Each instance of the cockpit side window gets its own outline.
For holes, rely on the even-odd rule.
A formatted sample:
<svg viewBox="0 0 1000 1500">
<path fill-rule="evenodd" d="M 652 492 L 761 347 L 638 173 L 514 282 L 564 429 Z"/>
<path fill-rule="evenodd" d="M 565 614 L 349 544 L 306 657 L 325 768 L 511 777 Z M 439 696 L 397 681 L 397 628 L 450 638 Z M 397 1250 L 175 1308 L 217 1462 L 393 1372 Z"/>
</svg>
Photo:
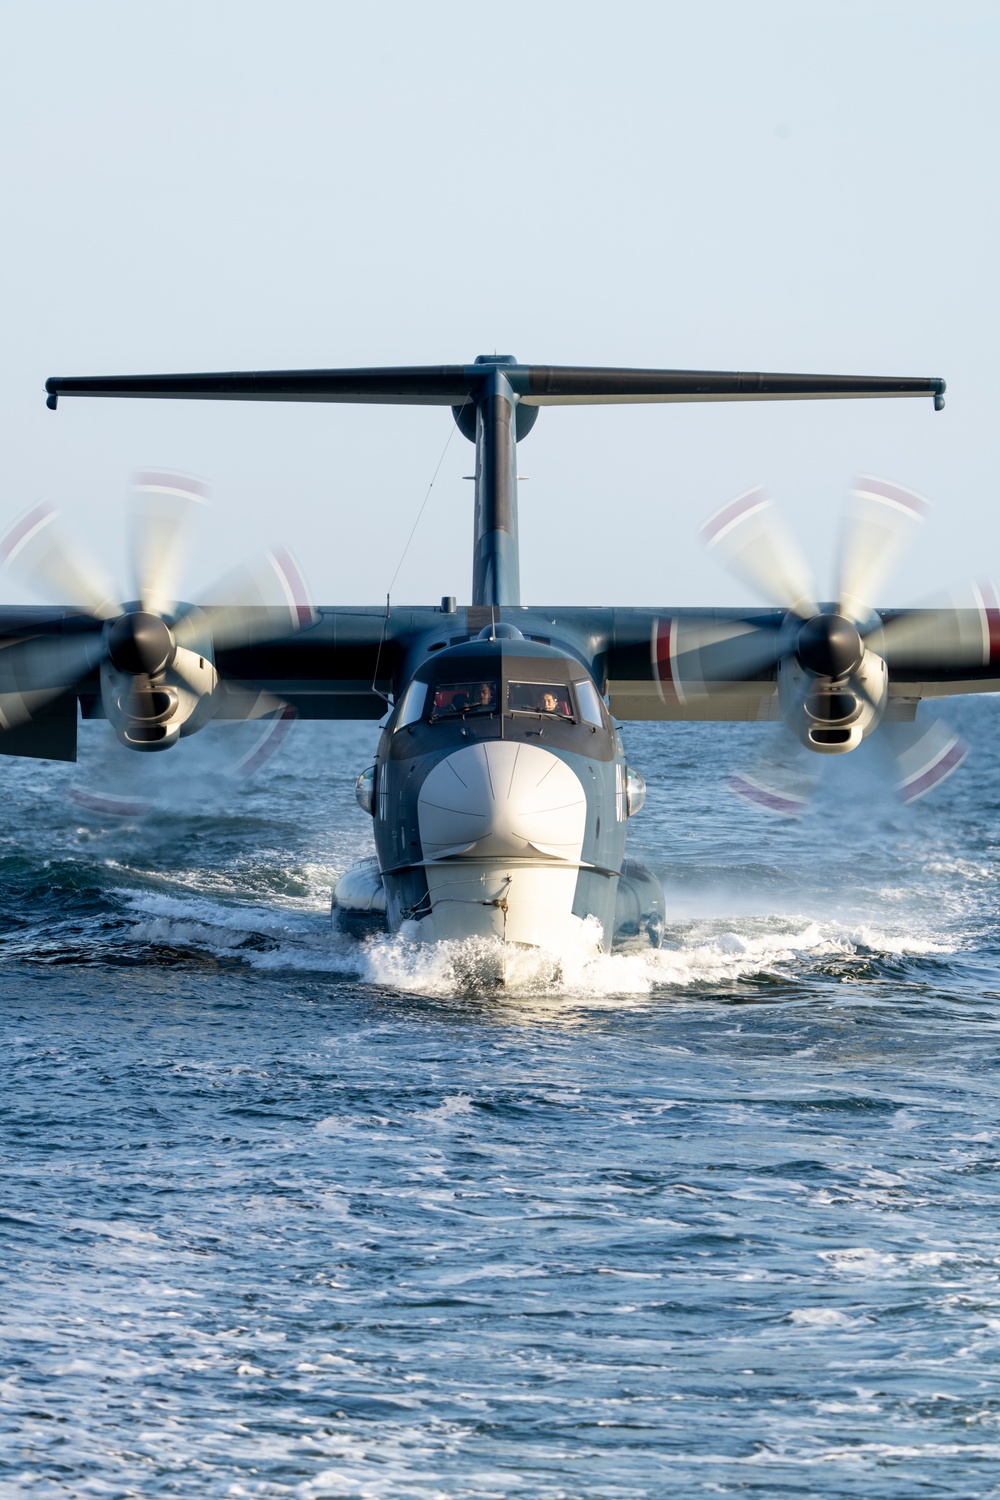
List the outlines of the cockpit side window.
<svg viewBox="0 0 1000 1500">
<path fill-rule="evenodd" d="M 496 711 L 499 698 L 497 679 L 480 678 L 466 681 L 441 683 L 436 687 L 432 701 L 430 717 L 432 721 L 445 717 L 473 714 L 490 714 Z"/>
<path fill-rule="evenodd" d="M 573 684 L 580 713 L 584 722 L 602 728 L 606 725 L 602 701 L 594 683 L 589 679 L 577 681 Z"/>
<path fill-rule="evenodd" d="M 572 718 L 573 712 L 566 684 L 516 681 L 509 681 L 507 691 L 507 707 L 509 712 L 552 715 L 557 717 Z"/>
<path fill-rule="evenodd" d="M 413 679 L 404 693 L 396 723 L 396 728 L 400 729 L 414 722 L 420 718 L 423 712 L 428 690 L 428 683 Z"/>
</svg>

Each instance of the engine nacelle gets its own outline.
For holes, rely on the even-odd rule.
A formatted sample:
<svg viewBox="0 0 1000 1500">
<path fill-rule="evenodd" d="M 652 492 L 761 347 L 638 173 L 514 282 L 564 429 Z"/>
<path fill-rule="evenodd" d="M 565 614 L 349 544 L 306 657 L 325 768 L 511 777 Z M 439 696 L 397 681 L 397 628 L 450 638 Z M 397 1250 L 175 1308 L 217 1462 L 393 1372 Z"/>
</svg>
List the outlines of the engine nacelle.
<svg viewBox="0 0 1000 1500">
<path fill-rule="evenodd" d="M 888 697 L 888 675 L 884 659 L 866 649 L 851 677 L 840 681 L 808 671 L 793 654 L 784 656 L 778 666 L 778 695 L 782 716 L 790 729 L 807 749 L 822 754 L 842 754 L 854 749 L 880 724 Z"/>
<path fill-rule="evenodd" d="M 168 663 L 154 674 L 120 670 L 110 658 L 101 667 L 101 687 L 104 712 L 121 743 L 134 750 L 153 751 L 170 748 L 179 738 L 194 733 L 213 716 L 218 675 L 210 656 L 176 646 Z"/>
</svg>

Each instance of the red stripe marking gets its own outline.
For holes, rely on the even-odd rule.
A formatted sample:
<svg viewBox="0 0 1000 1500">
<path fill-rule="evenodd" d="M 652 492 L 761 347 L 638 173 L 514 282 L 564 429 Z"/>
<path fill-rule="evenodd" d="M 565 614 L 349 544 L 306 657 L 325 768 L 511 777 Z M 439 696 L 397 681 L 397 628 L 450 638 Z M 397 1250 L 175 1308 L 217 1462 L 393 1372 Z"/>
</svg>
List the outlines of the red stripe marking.
<svg viewBox="0 0 1000 1500">
<path fill-rule="evenodd" d="M 46 503 L 42 503 L 31 510 L 11 527 L 0 541 L 0 560 L 5 561 L 29 532 L 41 522 L 54 514 L 54 507 Z"/>
<path fill-rule="evenodd" d="M 936 761 L 917 777 L 905 784 L 900 793 L 903 801 L 908 803 L 926 794 L 937 784 L 958 768 L 967 756 L 967 747 L 960 739 L 956 739 L 953 743 Z"/>
<path fill-rule="evenodd" d="M 288 584 L 294 606 L 297 626 L 303 628 L 313 623 L 315 615 L 308 596 L 308 591 L 300 570 L 291 555 L 283 549 L 277 548 L 274 553 L 275 562 L 285 578 Z"/>
<path fill-rule="evenodd" d="M 72 789 L 68 795 L 70 801 L 89 810 L 117 816 L 141 816 L 148 810 L 148 804 L 119 798 L 111 794 L 92 793 L 82 789 Z"/>
<path fill-rule="evenodd" d="M 238 775 L 242 778 L 247 778 L 255 773 L 277 750 L 287 734 L 296 715 L 296 709 L 290 705 L 286 705 L 280 716 L 272 725 L 254 751 L 238 767 Z"/>
<path fill-rule="evenodd" d="M 135 476 L 135 484 L 140 487 L 161 487 L 192 494 L 202 499 L 208 499 L 210 492 L 209 485 L 190 476 L 161 471 L 142 471 Z"/>
<path fill-rule="evenodd" d="M 767 492 L 761 488 L 757 488 L 737 498 L 724 507 L 707 521 L 701 529 L 701 535 L 706 545 L 711 545 L 720 533 L 747 512 L 759 506 L 768 499 Z"/>
<path fill-rule="evenodd" d="M 887 499 L 909 510 L 914 514 L 923 517 L 930 509 L 930 503 L 920 495 L 886 480 L 871 476 L 860 476 L 856 483 L 856 488 L 861 491 Z"/>
<path fill-rule="evenodd" d="M 795 816 L 802 815 L 807 805 L 805 799 L 787 797 L 764 788 L 758 784 L 740 775 L 732 775 L 727 782 L 728 788 L 737 795 L 771 811 L 784 813 Z"/>
<path fill-rule="evenodd" d="M 662 696 L 665 698 L 669 695 L 672 699 L 679 701 L 679 694 L 673 671 L 672 654 L 672 641 L 676 623 L 673 619 L 657 619 L 654 647 L 654 659 L 653 663 Z"/>
<path fill-rule="evenodd" d="M 979 583 L 979 589 L 983 602 L 983 614 L 986 625 L 987 643 L 987 655 L 985 665 L 992 666 L 1000 657 L 1000 607 L 995 588 L 990 580 Z"/>
</svg>

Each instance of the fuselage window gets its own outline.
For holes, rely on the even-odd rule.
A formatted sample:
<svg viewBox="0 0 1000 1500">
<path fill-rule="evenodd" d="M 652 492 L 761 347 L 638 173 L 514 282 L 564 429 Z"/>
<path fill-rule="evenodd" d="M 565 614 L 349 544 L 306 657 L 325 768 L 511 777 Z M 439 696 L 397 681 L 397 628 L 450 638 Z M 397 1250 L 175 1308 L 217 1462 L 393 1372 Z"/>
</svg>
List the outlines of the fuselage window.
<svg viewBox="0 0 1000 1500">
<path fill-rule="evenodd" d="M 430 715 L 431 721 L 444 717 L 473 714 L 488 714 L 496 711 L 498 699 L 498 685 L 495 679 L 478 680 L 439 684 L 435 691 Z"/>
<path fill-rule="evenodd" d="M 604 725 L 603 707 L 600 697 L 594 684 L 590 679 L 575 682 L 574 687 L 581 716 L 584 722 L 599 727 Z"/>
<path fill-rule="evenodd" d="M 419 719 L 423 712 L 428 690 L 428 684 L 414 679 L 409 685 L 403 697 L 396 725 L 397 730 L 403 728 Z"/>
<path fill-rule="evenodd" d="M 558 684 L 509 681 L 508 685 L 507 706 L 509 711 L 551 715 L 568 718 L 573 717 L 566 684 Z"/>
</svg>

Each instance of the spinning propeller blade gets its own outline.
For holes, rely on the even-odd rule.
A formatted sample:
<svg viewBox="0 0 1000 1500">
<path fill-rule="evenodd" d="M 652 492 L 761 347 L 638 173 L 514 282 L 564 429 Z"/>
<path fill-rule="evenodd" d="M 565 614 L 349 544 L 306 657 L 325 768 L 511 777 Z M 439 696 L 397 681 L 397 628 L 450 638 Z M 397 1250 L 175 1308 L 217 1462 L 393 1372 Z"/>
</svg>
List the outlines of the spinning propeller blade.
<svg viewBox="0 0 1000 1500">
<path fill-rule="evenodd" d="M 682 616 L 657 620 L 653 646 L 661 695 L 682 702 L 709 695 L 713 686 L 746 679 L 774 666 L 779 654 L 780 630 L 751 622 L 689 620 Z"/>
<path fill-rule="evenodd" d="M 763 763 L 755 766 L 753 773 L 735 773 L 727 779 L 727 788 L 742 799 L 776 816 L 794 818 L 800 817 L 807 811 L 813 795 L 815 778 L 797 777 L 782 765 Z"/>
<path fill-rule="evenodd" d="M 224 648 L 283 638 L 313 623 L 316 619 L 300 569 L 290 554 L 282 548 L 276 548 L 261 557 L 232 570 L 208 592 L 208 597 L 220 602 L 196 607 L 182 614 L 174 626 L 174 637 L 179 644 L 194 648 L 206 626 L 216 647 Z"/>
<path fill-rule="evenodd" d="M 39 709 L 75 686 L 93 670 L 101 658 L 100 635 L 89 631 L 67 636 L 39 636 L 0 649 L 0 729 L 9 729 L 29 721 Z"/>
<path fill-rule="evenodd" d="M 897 798 L 905 805 L 918 801 L 936 789 L 962 765 L 968 754 L 968 746 L 944 720 L 935 719 L 925 724 L 884 723 L 880 732 L 890 759 L 892 788 Z M 787 759 L 776 757 L 762 758 L 750 771 L 734 773 L 726 779 L 727 789 L 742 799 L 774 816 L 790 818 L 800 817 L 807 811 L 814 793 L 817 777 Z M 798 743 L 784 730 L 783 735 L 789 750 Z"/>
<path fill-rule="evenodd" d="M 951 591 L 922 608 L 893 616 L 884 621 L 880 634 L 871 633 L 869 640 L 893 669 L 932 675 L 940 666 L 973 668 L 988 665 L 1000 656 L 1000 597 L 995 582 L 984 580 Z"/>
<path fill-rule="evenodd" d="M 768 601 L 807 619 L 818 611 L 811 572 L 797 544 L 778 514 L 771 499 L 763 489 L 757 488 L 741 495 L 716 512 L 702 528 L 701 535 L 706 546 L 717 554 L 728 569 Z"/>
<path fill-rule="evenodd" d="M 176 608 L 181 571 L 185 560 L 190 529 L 199 507 L 205 505 L 209 492 L 207 484 L 190 477 L 164 472 L 147 471 L 137 475 L 130 514 L 130 546 L 135 593 L 143 611 L 158 615 L 171 615 Z"/>
<path fill-rule="evenodd" d="M 894 760 L 896 793 L 904 805 L 920 800 L 939 785 L 959 768 L 968 755 L 968 746 L 944 721 L 935 720 L 927 724 L 893 724 L 885 726 L 886 740 Z"/>
<path fill-rule="evenodd" d="M 123 611 L 111 583 L 98 564 L 81 549 L 66 538 L 58 524 L 58 513 L 54 507 L 42 502 L 25 512 L 0 539 L 0 564 L 16 571 L 24 582 L 43 597 L 78 606 L 99 620 L 112 619 Z"/>
<path fill-rule="evenodd" d="M 861 626 L 871 620 L 872 604 L 929 509 L 929 502 L 915 492 L 879 478 L 861 476 L 851 491 L 842 529 L 837 613 Z"/>
</svg>

